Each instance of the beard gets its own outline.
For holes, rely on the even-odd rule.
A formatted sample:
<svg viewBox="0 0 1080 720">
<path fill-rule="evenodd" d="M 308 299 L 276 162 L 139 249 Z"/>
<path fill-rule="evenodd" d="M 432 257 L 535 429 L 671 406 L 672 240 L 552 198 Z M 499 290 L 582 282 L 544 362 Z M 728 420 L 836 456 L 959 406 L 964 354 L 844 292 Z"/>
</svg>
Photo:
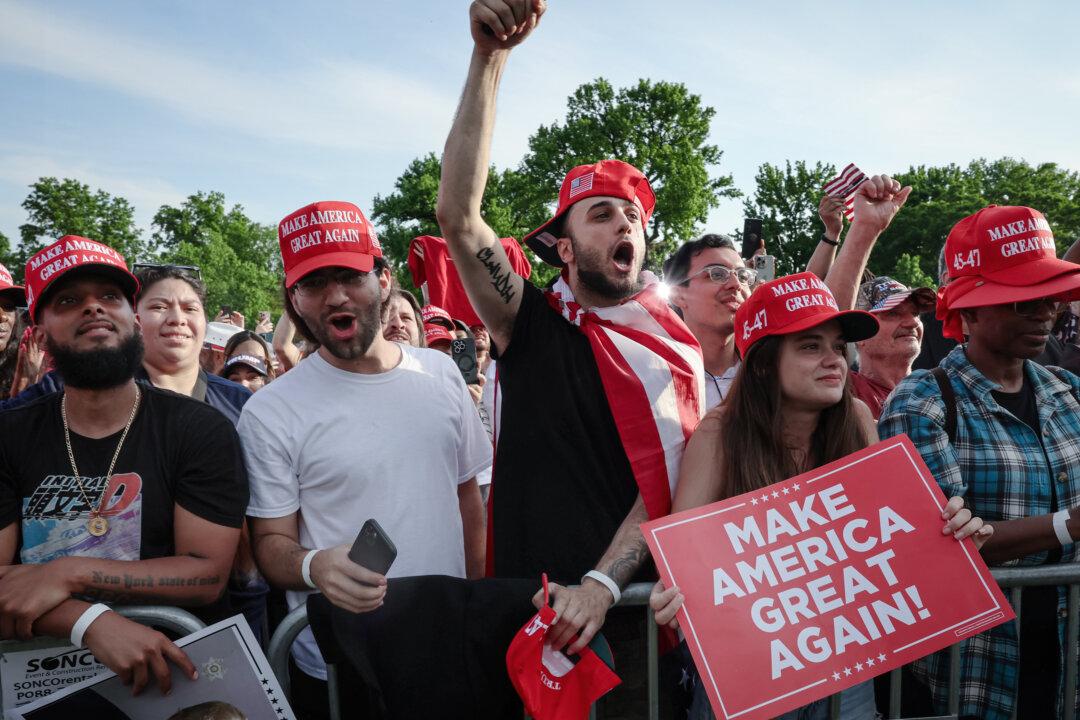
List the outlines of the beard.
<svg viewBox="0 0 1080 720">
<path fill-rule="evenodd" d="M 607 265 L 607 257 L 601 252 L 587 249 L 576 240 L 573 235 L 569 235 L 577 267 L 577 279 L 587 288 L 594 293 L 609 300 L 620 301 L 638 293 L 643 287 L 639 270 L 628 277 L 612 279 L 601 270 Z"/>
<path fill-rule="evenodd" d="M 141 365 L 144 351 L 143 339 L 139 332 L 134 332 L 114 348 L 104 348 L 85 351 L 77 351 L 53 341 L 51 337 L 46 337 L 46 348 L 53 360 L 54 366 L 66 385 L 76 388 L 90 390 L 104 390 L 120 386 L 130 380 Z"/>
<path fill-rule="evenodd" d="M 343 360 L 355 360 L 365 355 L 377 335 L 381 332 L 382 327 L 381 318 L 381 310 L 378 303 L 373 303 L 369 307 L 360 309 L 356 314 L 357 333 L 350 339 L 344 341 L 333 338 L 326 328 L 326 321 L 310 322 L 305 320 L 316 341 L 336 358 Z"/>
</svg>

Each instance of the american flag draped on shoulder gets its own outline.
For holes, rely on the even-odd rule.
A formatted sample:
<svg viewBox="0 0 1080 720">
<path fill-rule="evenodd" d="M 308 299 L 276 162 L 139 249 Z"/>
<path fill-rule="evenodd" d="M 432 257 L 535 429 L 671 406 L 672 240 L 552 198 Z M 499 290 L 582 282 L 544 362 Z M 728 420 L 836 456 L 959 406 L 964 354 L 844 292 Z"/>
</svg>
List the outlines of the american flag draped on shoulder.
<svg viewBox="0 0 1080 720">
<path fill-rule="evenodd" d="M 638 294 L 616 306 L 585 311 L 576 303 L 572 292 L 564 277 L 560 277 L 546 296 L 549 304 L 583 332 L 589 340 L 619 435 L 650 519 L 668 515 L 684 447 L 704 412 L 704 368 L 700 346 L 687 327 L 658 294 L 659 285 L 649 273 L 646 277 L 652 281 Z"/>
<path fill-rule="evenodd" d="M 845 216 L 850 222 L 853 218 L 854 196 L 856 189 L 868 178 L 853 162 L 844 168 L 841 173 L 827 183 L 823 189 L 826 194 L 845 199 Z"/>
</svg>

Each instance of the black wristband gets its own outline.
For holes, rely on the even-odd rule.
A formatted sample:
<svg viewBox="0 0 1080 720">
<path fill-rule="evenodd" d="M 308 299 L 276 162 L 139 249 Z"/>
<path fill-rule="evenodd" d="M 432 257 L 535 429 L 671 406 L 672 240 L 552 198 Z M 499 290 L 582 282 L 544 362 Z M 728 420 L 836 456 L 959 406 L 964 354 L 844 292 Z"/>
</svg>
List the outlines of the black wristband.
<svg viewBox="0 0 1080 720">
<path fill-rule="evenodd" d="M 835 247 L 839 246 L 839 241 L 835 241 L 830 239 L 823 233 L 819 241 Z"/>
</svg>

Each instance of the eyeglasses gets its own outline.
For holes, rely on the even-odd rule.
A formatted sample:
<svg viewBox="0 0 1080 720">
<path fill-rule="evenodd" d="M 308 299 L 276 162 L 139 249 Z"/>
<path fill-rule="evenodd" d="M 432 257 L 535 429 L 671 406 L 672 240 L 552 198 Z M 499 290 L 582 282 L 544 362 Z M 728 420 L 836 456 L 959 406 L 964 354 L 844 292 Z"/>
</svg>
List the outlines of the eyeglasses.
<svg viewBox="0 0 1080 720">
<path fill-rule="evenodd" d="M 741 284 L 749 286 L 756 282 L 757 274 L 755 270 L 743 267 L 733 269 L 720 265 L 709 265 L 686 278 L 687 282 L 694 277 L 703 274 L 707 274 L 709 280 L 714 283 L 719 284 L 726 283 L 733 274 Z"/>
<path fill-rule="evenodd" d="M 148 263 L 135 263 L 132 267 L 132 273 L 137 274 L 142 271 L 178 271 L 192 276 L 197 279 L 201 280 L 201 269 L 197 266 L 170 264 Z"/>
<path fill-rule="evenodd" d="M 335 271 L 307 275 L 296 282 L 290 289 L 303 296 L 308 297 L 317 296 L 325 292 L 331 280 L 347 289 L 354 289 L 361 286 L 368 273 L 346 268 L 342 268 Z"/>
<path fill-rule="evenodd" d="M 1034 300 L 1018 301 L 1011 303 L 1012 308 L 1015 313 L 1022 317 L 1031 317 L 1039 314 L 1044 307 L 1049 307 L 1051 314 L 1055 314 L 1061 305 L 1060 301 L 1050 298 L 1039 298 Z"/>
</svg>

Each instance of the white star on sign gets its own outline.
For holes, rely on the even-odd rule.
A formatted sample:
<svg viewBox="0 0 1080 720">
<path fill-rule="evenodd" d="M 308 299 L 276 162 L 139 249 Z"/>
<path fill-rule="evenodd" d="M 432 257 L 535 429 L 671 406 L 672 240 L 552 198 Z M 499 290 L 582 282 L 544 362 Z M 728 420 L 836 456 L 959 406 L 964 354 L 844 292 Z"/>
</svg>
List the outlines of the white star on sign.
<svg viewBox="0 0 1080 720">
<path fill-rule="evenodd" d="M 756 505 L 758 504 L 758 500 L 755 496 L 755 498 L 752 498 L 751 501 L 752 505 Z"/>
<path fill-rule="evenodd" d="M 868 667 L 873 667 L 875 663 L 875 661 L 871 658 L 867 658 L 865 662 Z"/>
<path fill-rule="evenodd" d="M 878 659 L 879 662 L 883 662 L 886 660 L 886 656 L 882 653 L 883 654 L 879 654 Z"/>
<path fill-rule="evenodd" d="M 761 497 L 762 502 L 767 502 L 769 499 L 769 497 L 767 493 L 765 495 L 764 493 Z"/>
<path fill-rule="evenodd" d="M 774 490 L 772 493 L 771 493 L 773 498 L 778 498 L 780 493 Z"/>
<path fill-rule="evenodd" d="M 784 495 L 788 495 L 790 492 L 789 488 L 785 487 L 781 490 Z"/>
<path fill-rule="evenodd" d="M 844 676 L 848 676 L 852 675 L 852 672 L 850 668 L 846 667 L 844 669 Z"/>
<path fill-rule="evenodd" d="M 857 672 L 861 672 L 863 669 L 863 664 L 861 663 L 855 663 L 855 668 Z"/>
<path fill-rule="evenodd" d="M 794 483 L 792 487 L 796 491 L 800 489 L 800 485 L 798 483 Z"/>
<path fill-rule="evenodd" d="M 834 681 L 838 681 L 842 678 L 839 672 L 834 672 L 832 676 L 834 680 Z"/>
</svg>

